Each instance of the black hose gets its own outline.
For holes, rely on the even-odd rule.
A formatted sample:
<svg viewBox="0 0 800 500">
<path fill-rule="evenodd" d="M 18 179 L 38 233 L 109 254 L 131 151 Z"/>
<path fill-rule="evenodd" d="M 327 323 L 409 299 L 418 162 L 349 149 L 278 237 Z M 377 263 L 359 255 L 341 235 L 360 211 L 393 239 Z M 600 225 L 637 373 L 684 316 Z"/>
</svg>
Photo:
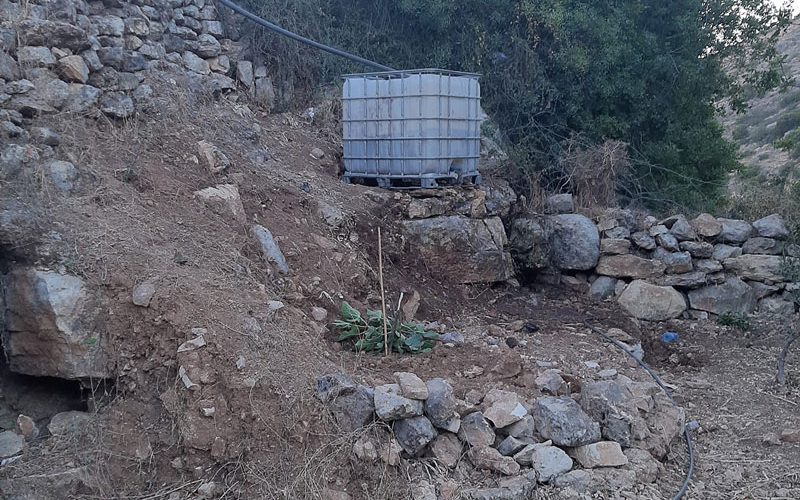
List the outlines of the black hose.
<svg viewBox="0 0 800 500">
<path fill-rule="evenodd" d="M 653 378 L 656 383 L 662 390 L 672 404 L 677 406 L 668 389 L 655 372 L 642 360 L 636 356 L 620 342 L 608 335 L 598 328 L 591 325 L 587 319 L 584 323 L 595 333 L 602 337 L 624 352 L 633 359 Z M 688 455 L 688 468 L 686 476 L 679 491 L 672 497 L 672 500 L 680 500 L 685 495 L 691 481 L 694 470 L 694 448 L 688 425 L 684 425 L 683 433 Z"/>
<path fill-rule="evenodd" d="M 349 53 L 339 49 L 325 45 L 292 32 L 263 19 L 248 11 L 229 0 L 218 0 L 216 1 L 229 8 L 240 15 L 265 28 L 300 42 L 332 54 L 349 59 L 355 62 L 383 71 L 394 71 L 394 69 L 389 67 L 366 59 Z"/>
</svg>

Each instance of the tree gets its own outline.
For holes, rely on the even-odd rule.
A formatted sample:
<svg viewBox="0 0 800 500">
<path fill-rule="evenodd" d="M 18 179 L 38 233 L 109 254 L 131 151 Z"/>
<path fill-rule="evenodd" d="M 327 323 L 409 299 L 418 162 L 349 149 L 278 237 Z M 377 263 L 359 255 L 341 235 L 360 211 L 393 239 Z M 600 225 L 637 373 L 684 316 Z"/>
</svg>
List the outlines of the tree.
<svg viewBox="0 0 800 500">
<path fill-rule="evenodd" d="M 775 42 L 790 20 L 788 10 L 777 9 L 767 0 L 449 0 L 306 0 L 300 4 L 317 15 L 299 16 L 274 8 L 286 0 L 260 0 L 261 12 L 279 22 L 292 20 L 294 29 L 397 68 L 435 67 L 482 72 L 484 105 L 511 143 L 518 166 L 543 173 L 545 180 L 559 185 L 563 174 L 557 167 L 563 143 L 576 138 L 589 144 L 611 139 L 628 143 L 634 171 L 628 179 L 628 197 L 645 197 L 654 204 L 671 200 L 697 206 L 719 194 L 727 171 L 737 166 L 736 147 L 724 140 L 716 116 L 718 103 L 725 99 L 736 109 L 744 109 L 747 96 L 760 93 L 785 83 Z M 317 65 L 319 78 L 333 78 L 343 65 L 323 57 Z"/>
</svg>

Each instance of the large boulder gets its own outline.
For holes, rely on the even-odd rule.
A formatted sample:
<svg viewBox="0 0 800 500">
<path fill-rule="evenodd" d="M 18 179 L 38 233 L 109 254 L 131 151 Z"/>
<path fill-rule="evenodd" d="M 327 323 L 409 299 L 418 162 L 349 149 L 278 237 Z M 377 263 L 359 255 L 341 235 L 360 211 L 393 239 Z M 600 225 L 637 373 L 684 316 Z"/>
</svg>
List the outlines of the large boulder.
<svg viewBox="0 0 800 500">
<path fill-rule="evenodd" d="M 546 221 L 549 228 L 549 239 L 551 250 L 551 261 L 558 269 L 569 270 L 583 271 L 592 269 L 597 265 L 600 254 L 600 236 L 596 225 L 585 216 L 577 214 L 561 214 L 547 217 Z"/>
<path fill-rule="evenodd" d="M 489 283 L 505 281 L 513 277 L 513 264 L 511 256 L 506 250 L 507 238 L 502 222 L 499 218 L 474 219 L 458 216 L 447 216 L 418 220 L 402 221 L 402 228 L 409 247 L 418 254 L 429 269 L 435 270 L 441 277 L 461 283 Z"/>
<path fill-rule="evenodd" d="M 756 281 L 765 282 L 781 283 L 787 280 L 783 269 L 795 259 L 778 256 L 748 254 L 733 258 L 726 259 L 723 263 L 725 270 L 729 271 L 745 279 Z"/>
<path fill-rule="evenodd" d="M 653 321 L 663 321 L 679 317 L 687 308 L 684 296 L 674 288 L 654 285 L 638 279 L 627 286 L 618 299 L 619 305 L 629 314 L 638 319 Z"/>
<path fill-rule="evenodd" d="M 714 314 L 737 313 L 750 313 L 754 311 L 756 306 L 756 295 L 754 289 L 736 276 L 730 276 L 724 283 L 690 291 L 688 295 L 691 307 L 695 309 L 709 312 Z"/>
<path fill-rule="evenodd" d="M 615 255 L 613 256 L 602 256 L 599 261 L 595 270 L 597 274 L 618 278 L 648 279 L 658 277 L 664 274 L 667 265 L 659 260 L 647 259 L 633 255 Z"/>
<path fill-rule="evenodd" d="M 105 331 L 105 299 L 99 291 L 93 290 L 79 277 L 31 268 L 14 269 L 3 278 L 5 301 L 5 331 L 3 335 L 3 344 L 10 369 L 15 372 L 37 376 L 47 376 L 71 379 L 108 378 L 113 375 L 109 368 Z"/>
<path fill-rule="evenodd" d="M 753 222 L 753 226 L 758 236 L 768 238 L 781 239 L 785 239 L 789 237 L 790 233 L 782 217 L 777 214 L 773 214 Z"/>
<path fill-rule="evenodd" d="M 749 239 L 753 231 L 753 226 L 749 223 L 743 220 L 727 219 L 722 218 L 718 221 L 722 224 L 722 230 L 717 238 L 720 242 L 727 243 L 742 243 Z"/>
<path fill-rule="evenodd" d="M 548 267 L 550 262 L 550 246 L 548 234 L 546 230 L 544 221 L 540 217 L 528 216 L 514 219 L 510 224 L 509 235 L 511 253 L 518 267 L 524 271 L 534 271 Z"/>
<path fill-rule="evenodd" d="M 593 443 L 599 441 L 601 437 L 599 424 L 591 419 L 571 397 L 555 397 L 549 396 L 537 399 L 534 404 L 533 415 L 537 431 L 545 439 L 550 440 L 557 446 L 575 447 Z"/>
</svg>

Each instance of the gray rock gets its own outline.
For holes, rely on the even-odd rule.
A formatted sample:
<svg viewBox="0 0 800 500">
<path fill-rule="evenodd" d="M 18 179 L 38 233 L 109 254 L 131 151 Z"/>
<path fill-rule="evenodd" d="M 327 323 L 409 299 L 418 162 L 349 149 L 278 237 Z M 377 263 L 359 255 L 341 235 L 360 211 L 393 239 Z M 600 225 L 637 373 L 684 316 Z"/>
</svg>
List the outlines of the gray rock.
<svg viewBox="0 0 800 500">
<path fill-rule="evenodd" d="M 630 253 L 631 243 L 629 239 L 617 239 L 605 238 L 600 240 L 600 250 L 602 255 L 617 255 Z"/>
<path fill-rule="evenodd" d="M 348 375 L 341 373 L 334 373 L 321 376 L 316 381 L 315 390 L 315 394 L 318 399 L 325 403 L 330 402 L 343 393 L 353 392 L 357 388 L 357 384 Z"/>
<path fill-rule="evenodd" d="M 602 232 L 607 239 L 625 239 L 630 238 L 631 234 L 630 230 L 626 227 L 622 226 L 617 226 Z"/>
<path fill-rule="evenodd" d="M 758 236 L 768 238 L 781 239 L 786 239 L 790 236 L 790 232 L 781 216 L 777 214 L 773 214 L 753 222 L 753 226 Z"/>
<path fill-rule="evenodd" d="M 644 484 L 655 483 L 658 478 L 659 472 L 662 466 L 648 451 L 636 448 L 630 448 L 623 451 L 628 460 L 628 464 L 625 468 L 634 472 L 638 483 Z"/>
<path fill-rule="evenodd" d="M 668 233 L 664 233 L 656 236 L 655 238 L 657 243 L 663 248 L 667 250 L 672 252 L 676 252 L 680 250 L 679 242 L 672 234 Z"/>
<path fill-rule="evenodd" d="M 221 47 L 219 41 L 214 36 L 207 34 L 200 34 L 196 41 L 192 43 L 193 51 L 199 56 L 205 59 L 216 57 L 220 55 Z"/>
<path fill-rule="evenodd" d="M 148 307 L 152 298 L 156 291 L 154 283 L 147 281 L 135 286 L 132 292 L 132 301 L 134 305 L 141 307 Z"/>
<path fill-rule="evenodd" d="M 740 247 L 732 246 L 724 244 L 718 244 L 714 246 L 714 250 L 712 254 L 712 258 L 716 260 L 721 262 L 725 260 L 730 258 L 734 258 L 738 257 L 742 255 L 742 250 Z"/>
<path fill-rule="evenodd" d="M 108 378 L 113 375 L 108 366 L 108 356 L 105 339 L 106 301 L 100 291 L 91 289 L 79 277 L 31 268 L 17 267 L 4 277 L 5 299 L 5 320 L 6 326 L 3 341 L 9 368 L 14 372 L 37 376 L 49 376 L 69 379 Z"/>
<path fill-rule="evenodd" d="M 714 246 L 711 244 L 706 242 L 682 241 L 680 244 L 680 249 L 690 253 L 692 257 L 696 258 L 707 259 L 712 257 L 714 250 Z"/>
<path fill-rule="evenodd" d="M 430 445 L 431 452 L 437 460 L 447 467 L 454 468 L 459 463 L 463 450 L 463 446 L 455 434 L 445 432 L 437 436 Z"/>
<path fill-rule="evenodd" d="M 649 235 L 655 238 L 659 235 L 666 234 L 670 231 L 669 230 L 666 226 L 662 224 L 658 224 L 651 227 L 650 227 L 648 231 Z"/>
<path fill-rule="evenodd" d="M 224 36 L 224 30 L 222 22 L 218 21 L 213 21 L 204 20 L 202 23 L 202 32 L 217 36 Z"/>
<path fill-rule="evenodd" d="M 397 382 L 400 387 L 402 396 L 412 399 L 425 401 L 429 396 L 429 392 L 427 386 L 419 377 L 412 373 L 406 372 L 395 372 L 394 376 Z"/>
<path fill-rule="evenodd" d="M 646 232 L 642 231 L 632 233 L 631 239 L 636 246 L 642 249 L 647 250 L 654 250 L 657 245 L 655 238 Z"/>
<path fill-rule="evenodd" d="M 575 447 L 599 441 L 601 436 L 599 424 L 593 421 L 574 400 L 568 397 L 554 397 L 550 396 L 537 399 L 534 405 L 533 414 L 537 430 L 541 436 L 559 446 Z"/>
<path fill-rule="evenodd" d="M 252 62 L 248 61 L 243 61 L 239 60 L 236 65 L 237 80 L 244 84 L 247 89 L 253 89 L 255 81 Z"/>
<path fill-rule="evenodd" d="M 549 240 L 551 252 L 551 260 L 556 267 L 563 270 L 574 270 L 579 271 L 590 270 L 597 265 L 600 254 L 600 241 L 598 229 L 591 220 L 584 216 L 577 214 L 564 214 L 560 215 L 549 216 L 546 220 L 550 230 Z"/>
<path fill-rule="evenodd" d="M 595 270 L 597 274 L 618 278 L 649 279 L 658 277 L 664 274 L 666 267 L 664 263 L 658 260 L 647 259 L 633 255 L 619 255 L 615 256 L 601 256 Z"/>
<path fill-rule="evenodd" d="M 593 482 L 593 475 L 591 471 L 581 469 L 577 469 L 554 478 L 553 485 L 558 488 L 564 489 L 569 488 L 578 493 L 583 493 L 588 491 Z"/>
<path fill-rule="evenodd" d="M 56 132 L 49 128 L 43 127 L 31 127 L 30 130 L 31 138 L 38 143 L 54 147 L 58 146 L 60 142 L 60 135 Z"/>
<path fill-rule="evenodd" d="M 598 276 L 591 285 L 589 295 L 596 300 L 604 300 L 610 297 L 614 296 L 616 287 L 618 281 L 617 279 L 605 276 Z"/>
<path fill-rule="evenodd" d="M 125 30 L 125 24 L 122 18 L 112 15 L 104 15 L 100 16 L 92 16 L 91 21 L 96 28 L 99 35 L 103 35 L 117 37 L 122 37 Z"/>
<path fill-rule="evenodd" d="M 400 395 L 400 386 L 396 384 L 388 384 L 386 385 L 378 386 L 374 388 L 374 404 L 376 413 L 380 419 L 386 422 L 423 415 L 423 402 L 406 398 Z"/>
<path fill-rule="evenodd" d="M 549 237 L 543 219 L 531 216 L 513 218 L 509 231 L 510 248 L 515 261 L 521 270 L 535 271 L 549 266 L 550 260 L 550 250 Z"/>
<path fill-rule="evenodd" d="M 507 217 L 511 210 L 512 205 L 517 202 L 518 196 L 508 182 L 502 179 L 492 179 L 489 183 L 485 184 L 482 188 L 486 193 L 485 205 L 488 216 L 494 216 Z"/>
<path fill-rule="evenodd" d="M 655 281 L 656 285 L 665 287 L 688 288 L 697 288 L 710 283 L 706 273 L 701 271 L 695 271 L 687 273 L 662 276 Z"/>
<path fill-rule="evenodd" d="M 759 312 L 772 316 L 790 318 L 795 312 L 795 303 L 780 297 L 766 297 L 759 301 L 758 308 Z"/>
<path fill-rule="evenodd" d="M 17 81 L 8 83 L 5 88 L 6 92 L 13 95 L 25 94 L 34 89 L 35 89 L 35 85 L 30 81 L 26 79 L 22 79 Z"/>
<path fill-rule="evenodd" d="M 3 459 L 15 456 L 22 452 L 25 446 L 25 441 L 23 436 L 19 435 L 13 431 L 8 430 L 6 431 L 0 432 L 0 459 Z"/>
<path fill-rule="evenodd" d="M 693 264 L 691 254 L 687 252 L 672 252 L 668 251 L 663 248 L 657 248 L 652 257 L 666 264 L 666 272 L 670 274 L 679 274 L 689 272 L 693 270 Z"/>
<path fill-rule="evenodd" d="M 52 67 L 57 63 L 49 48 L 42 46 L 24 46 L 17 49 L 17 59 L 20 65 L 24 67 Z"/>
<path fill-rule="evenodd" d="M 590 469 L 600 467 L 616 467 L 628 464 L 628 458 L 624 455 L 619 443 L 612 441 L 602 441 L 600 442 L 574 448 L 569 451 L 570 456 L 576 460 L 583 468 Z"/>
<path fill-rule="evenodd" d="M 374 397 L 372 389 L 359 385 L 353 389 L 341 391 L 335 398 L 328 403 L 329 408 L 341 429 L 347 432 L 351 432 L 361 428 L 373 422 L 374 418 Z"/>
<path fill-rule="evenodd" d="M 474 412 L 465 416 L 461 421 L 461 425 L 458 434 L 458 438 L 472 446 L 478 447 L 483 446 L 492 446 L 495 441 L 495 433 L 490 425 L 481 412 Z"/>
<path fill-rule="evenodd" d="M 0 179 L 11 179 L 17 176 L 22 171 L 23 165 L 29 161 L 26 149 L 19 145 L 9 144 L 0 153 Z"/>
<path fill-rule="evenodd" d="M 650 321 L 663 321 L 679 317 L 687 308 L 686 301 L 683 295 L 672 287 L 664 287 L 651 284 L 641 280 L 635 280 L 618 296 L 618 303 L 626 312 L 635 318 Z"/>
<path fill-rule="evenodd" d="M 274 105 L 276 95 L 274 89 L 271 78 L 265 77 L 263 78 L 256 78 L 254 90 L 254 96 L 255 100 L 260 106 L 265 107 L 267 111 L 271 110 Z"/>
<path fill-rule="evenodd" d="M 529 444 L 516 438 L 512 436 L 508 436 L 497 446 L 497 450 L 504 456 L 513 456 L 524 448 Z"/>
<path fill-rule="evenodd" d="M 528 413 L 525 408 L 516 398 L 504 399 L 493 402 L 484 412 L 484 417 L 494 424 L 498 428 L 506 427 L 522 419 Z"/>
<path fill-rule="evenodd" d="M 786 281 L 785 271 L 785 266 L 791 263 L 792 258 L 786 258 L 779 256 L 755 255 L 749 254 L 738 257 L 726 259 L 723 263 L 725 270 L 733 273 L 745 279 L 764 282 L 781 283 Z"/>
<path fill-rule="evenodd" d="M 698 259 L 693 262 L 693 264 L 695 271 L 700 272 L 711 274 L 713 273 L 717 273 L 723 270 L 723 266 L 719 261 L 712 259 Z"/>
<path fill-rule="evenodd" d="M 346 219 L 344 212 L 339 208 L 331 205 L 321 200 L 317 200 L 317 215 L 328 225 L 335 228 L 340 227 Z"/>
<path fill-rule="evenodd" d="M 271 232 L 261 225 L 253 225 L 251 230 L 255 238 L 259 241 L 264 259 L 269 264 L 274 264 L 278 271 L 283 274 L 289 274 L 289 268 L 285 258 Z"/>
<path fill-rule="evenodd" d="M 559 194 L 548 196 L 545 202 L 545 210 L 547 214 L 572 214 L 575 210 L 572 194 L 567 193 L 565 194 Z"/>
<path fill-rule="evenodd" d="M 447 332 L 440 337 L 440 341 L 444 344 L 450 344 L 454 346 L 461 346 L 465 344 L 465 339 L 464 335 L 459 332 Z"/>
<path fill-rule="evenodd" d="M 87 83 L 89 76 L 89 69 L 82 57 L 78 55 L 72 55 L 60 59 L 58 63 L 58 69 L 64 80 L 68 82 L 83 83 Z"/>
<path fill-rule="evenodd" d="M 722 225 L 722 230 L 717 238 L 720 242 L 727 243 L 744 243 L 751 235 L 753 231 L 753 226 L 748 222 L 740 220 L 719 218 L 718 220 Z"/>
<path fill-rule="evenodd" d="M 394 423 L 394 431 L 395 437 L 400 445 L 410 456 L 415 457 L 420 456 L 423 452 L 428 444 L 435 439 L 437 435 L 436 431 L 430 421 L 424 416 L 409 418 L 410 419 L 399 420 Z"/>
<path fill-rule="evenodd" d="M 784 251 L 785 246 L 784 242 L 775 240 L 776 239 L 761 237 L 755 237 L 747 240 L 742 247 L 742 254 L 749 254 L 776 255 L 782 255 Z"/>
<path fill-rule="evenodd" d="M 182 55 L 183 62 L 186 68 L 198 74 L 207 75 L 211 73 L 210 66 L 206 61 L 195 54 L 189 51 L 185 51 Z"/>
<path fill-rule="evenodd" d="M 704 212 L 691 221 L 691 225 L 699 236 L 707 238 L 713 238 L 719 235 L 723 229 L 722 223 L 713 216 Z"/>
<path fill-rule="evenodd" d="M 234 184 L 221 184 L 216 186 L 203 189 L 194 193 L 194 196 L 203 202 L 210 210 L 219 215 L 224 217 L 231 218 L 240 223 L 246 223 L 246 215 L 237 186 Z"/>
<path fill-rule="evenodd" d="M 777 293 L 784 289 L 784 285 L 775 285 L 767 284 L 755 281 L 749 281 L 746 283 L 753 288 L 756 298 L 760 300 L 761 299 L 766 297 Z"/>
<path fill-rule="evenodd" d="M 46 169 L 50 177 L 54 187 L 61 192 L 70 192 L 75 188 L 75 184 L 78 179 L 79 175 L 78 171 L 72 163 L 66 161 L 50 160 L 45 166 Z"/>
<path fill-rule="evenodd" d="M 456 409 L 456 399 L 452 388 L 448 382 L 440 378 L 435 378 L 426 383 L 428 393 L 428 397 L 424 404 L 424 413 L 430 420 L 433 425 L 440 428 L 449 429 L 454 419 L 457 418 Z"/>
<path fill-rule="evenodd" d="M 535 439 L 535 422 L 532 415 L 527 415 L 517 422 L 507 427 L 500 429 L 500 432 L 505 435 L 516 438 L 520 440 L 525 440 L 529 441 Z"/>
<path fill-rule="evenodd" d="M 19 36 L 24 45 L 56 47 L 72 50 L 75 54 L 87 49 L 92 45 L 86 32 L 72 22 L 66 22 L 47 20 L 38 20 L 28 19 L 20 23 L 19 28 Z"/>
<path fill-rule="evenodd" d="M 465 500 L 517 500 L 533 498 L 537 486 L 536 479 L 536 475 L 534 471 L 530 471 L 524 474 L 513 477 L 501 479 L 497 487 L 474 489 L 470 489 L 463 491 L 462 496 Z"/>
<path fill-rule="evenodd" d="M 430 269 L 452 281 L 460 283 L 491 283 L 505 281 L 514 276 L 513 260 L 505 248 L 507 241 L 505 230 L 502 221 L 496 217 L 478 220 L 459 216 L 446 216 L 419 220 L 401 221 L 401 228 L 410 249 L 425 261 Z"/>
<path fill-rule="evenodd" d="M 697 240 L 697 234 L 687 219 L 682 215 L 678 215 L 669 232 L 679 241 Z"/>
<path fill-rule="evenodd" d="M 69 411 L 60 413 L 52 417 L 48 426 L 49 432 L 54 436 L 66 436 L 72 434 L 82 434 L 86 432 L 88 427 L 93 420 L 93 416 L 89 413 L 78 411 Z"/>
<path fill-rule="evenodd" d="M 14 81 L 20 79 L 20 72 L 16 61 L 11 56 L 0 50 L 0 78 L 9 81 Z"/>
<path fill-rule="evenodd" d="M 548 483 L 563 474 L 570 471 L 573 466 L 573 461 L 564 451 L 557 447 L 553 446 L 541 446 L 533 445 L 530 454 L 530 466 L 537 474 L 537 480 L 541 483 Z"/>
<path fill-rule="evenodd" d="M 520 465 L 512 458 L 501 455 L 497 450 L 488 446 L 472 447 L 468 453 L 468 457 L 475 467 L 479 469 L 484 469 L 506 475 L 514 475 L 520 472 Z"/>
<path fill-rule="evenodd" d="M 568 391 L 566 382 L 561 376 L 560 370 L 556 369 L 548 369 L 541 373 L 534 381 L 535 386 L 543 393 L 556 396 L 559 395 L 564 395 Z"/>
<path fill-rule="evenodd" d="M 82 113 L 87 111 L 93 107 L 98 101 L 102 91 L 94 86 L 79 84 L 70 84 L 68 90 L 68 96 L 64 106 L 63 111 L 78 113 Z"/>
<path fill-rule="evenodd" d="M 108 116 L 119 119 L 123 119 L 131 117 L 135 111 L 135 105 L 132 99 L 128 96 L 120 92 L 110 92 L 103 95 L 102 96 L 99 101 L 99 107 L 102 112 Z"/>
</svg>

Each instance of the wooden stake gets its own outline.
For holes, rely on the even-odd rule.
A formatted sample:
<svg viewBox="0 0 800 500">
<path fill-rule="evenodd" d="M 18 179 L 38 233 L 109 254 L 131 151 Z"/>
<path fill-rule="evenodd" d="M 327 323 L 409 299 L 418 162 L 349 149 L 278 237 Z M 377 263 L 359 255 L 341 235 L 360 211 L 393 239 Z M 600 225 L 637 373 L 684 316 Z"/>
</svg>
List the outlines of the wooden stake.
<svg viewBox="0 0 800 500">
<path fill-rule="evenodd" d="M 386 313 L 386 304 L 384 284 L 383 274 L 382 243 L 381 230 L 378 226 L 378 246 L 379 268 L 379 279 L 381 292 L 384 338 L 384 346 L 385 356 L 389 356 L 388 329 L 388 323 Z"/>
</svg>

